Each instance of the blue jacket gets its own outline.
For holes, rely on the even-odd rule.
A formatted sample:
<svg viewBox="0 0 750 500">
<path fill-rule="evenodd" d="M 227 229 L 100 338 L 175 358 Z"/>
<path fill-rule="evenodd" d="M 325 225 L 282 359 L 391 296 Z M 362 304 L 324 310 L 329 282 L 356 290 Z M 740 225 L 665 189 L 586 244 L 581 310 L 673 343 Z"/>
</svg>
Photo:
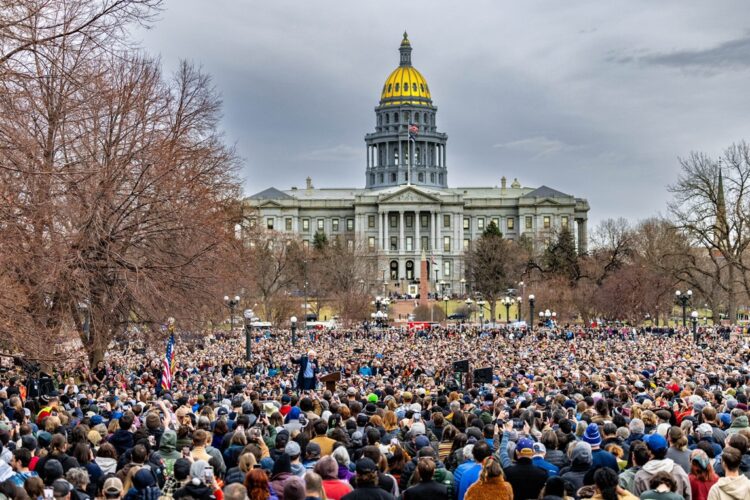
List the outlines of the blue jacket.
<svg viewBox="0 0 750 500">
<path fill-rule="evenodd" d="M 482 466 L 480 463 L 473 462 L 470 467 L 466 468 L 461 476 L 460 483 L 458 486 L 458 493 L 457 500 L 464 500 L 464 496 L 471 485 L 478 481 Z"/>
<path fill-rule="evenodd" d="M 599 449 L 597 450 L 592 450 L 592 463 L 591 470 L 595 470 L 599 468 L 606 467 L 612 469 L 614 472 L 619 474 L 619 466 L 616 457 L 612 454 L 605 450 Z"/>
<path fill-rule="evenodd" d="M 551 463 L 546 461 L 545 459 L 540 456 L 534 456 L 532 460 L 533 465 L 547 471 L 548 478 L 556 476 L 559 474 L 559 468 Z"/>
</svg>

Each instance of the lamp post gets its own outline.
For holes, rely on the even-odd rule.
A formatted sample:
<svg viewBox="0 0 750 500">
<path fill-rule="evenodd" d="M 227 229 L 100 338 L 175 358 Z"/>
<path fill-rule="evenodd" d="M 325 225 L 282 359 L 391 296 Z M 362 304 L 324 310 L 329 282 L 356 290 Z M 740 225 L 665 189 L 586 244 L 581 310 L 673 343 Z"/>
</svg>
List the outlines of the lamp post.
<svg viewBox="0 0 750 500">
<path fill-rule="evenodd" d="M 477 305 L 479 308 L 479 313 L 480 325 L 483 325 L 484 321 L 484 307 L 486 303 L 483 299 L 479 299 L 481 300 L 477 301 Z"/>
<path fill-rule="evenodd" d="M 245 321 L 245 329 L 246 355 L 245 357 L 246 361 L 250 361 L 251 357 L 251 340 L 252 322 L 254 317 L 254 313 L 251 309 L 247 309 L 243 312 L 243 316 Z"/>
<path fill-rule="evenodd" d="M 467 307 L 469 315 L 469 321 L 471 321 L 472 317 L 472 306 L 473 302 L 471 298 L 467 298 L 465 301 L 465 303 Z"/>
<path fill-rule="evenodd" d="M 545 325 L 549 324 L 551 317 L 551 311 L 548 309 L 547 308 L 544 312 Z"/>
<path fill-rule="evenodd" d="M 535 320 L 534 314 L 535 296 L 532 294 L 528 296 L 530 310 L 529 317 L 529 324 L 530 322 L 529 328 L 533 330 L 534 318 Z"/>
<path fill-rule="evenodd" d="M 521 321 L 522 314 L 522 310 L 523 296 L 519 296 L 516 298 L 517 306 L 517 321 Z"/>
<path fill-rule="evenodd" d="M 681 304 L 682 310 L 682 325 L 684 329 L 686 326 L 686 308 L 692 296 L 692 290 L 688 290 L 684 295 L 679 289 L 675 293 L 676 298 L 679 304 Z"/>
<path fill-rule="evenodd" d="M 447 325 L 448 315 L 448 304 L 450 299 L 449 298 L 446 294 L 445 296 L 444 294 L 443 299 L 445 307 L 445 313 L 446 323 Z"/>
<path fill-rule="evenodd" d="M 293 348 L 296 344 L 296 335 L 297 321 L 297 317 L 293 315 L 290 319 L 291 327 L 291 339 L 292 346 Z"/>
<path fill-rule="evenodd" d="M 513 301 L 510 297 L 506 296 L 503 300 L 502 302 L 505 307 L 506 313 L 506 323 L 510 325 L 510 317 L 509 313 L 510 311 L 510 307 L 513 302 Z"/>
<path fill-rule="evenodd" d="M 525 295 L 525 284 L 522 280 L 518 284 L 518 285 L 521 291 L 519 295 L 518 293 L 517 299 L 518 307 L 517 315 L 518 321 L 520 321 L 522 317 L 522 310 L 523 298 Z"/>
<path fill-rule="evenodd" d="M 444 296 L 446 283 L 443 279 L 439 283 L 440 286 L 439 293 L 441 297 Z"/>
<path fill-rule="evenodd" d="M 693 332 L 693 337 L 694 343 L 698 344 L 698 333 L 697 329 L 698 319 L 698 312 L 694 310 L 694 311 L 691 312 L 691 317 Z"/>
<path fill-rule="evenodd" d="M 240 297 L 237 295 L 232 298 L 231 300 L 229 296 L 224 296 L 225 305 L 229 308 L 230 312 L 230 332 L 233 332 L 234 326 L 234 318 L 235 308 L 239 305 L 240 301 Z"/>
<path fill-rule="evenodd" d="M 556 323 L 557 313 L 553 311 L 551 315 L 551 317 L 553 324 Z"/>
<path fill-rule="evenodd" d="M 465 294 L 465 290 L 466 280 L 465 278 L 461 278 L 460 280 L 461 290 L 461 296 L 464 296 Z"/>
</svg>

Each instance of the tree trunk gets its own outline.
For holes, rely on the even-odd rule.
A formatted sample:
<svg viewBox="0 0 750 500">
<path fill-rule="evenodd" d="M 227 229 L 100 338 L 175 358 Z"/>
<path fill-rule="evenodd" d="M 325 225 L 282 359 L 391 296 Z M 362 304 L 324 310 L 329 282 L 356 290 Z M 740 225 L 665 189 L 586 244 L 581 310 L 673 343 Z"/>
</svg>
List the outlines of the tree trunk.
<svg viewBox="0 0 750 500">
<path fill-rule="evenodd" d="M 728 271 L 729 274 L 728 279 L 727 302 L 727 313 L 730 324 L 734 324 L 736 322 L 737 314 L 737 301 L 735 289 L 735 263 L 729 262 Z"/>
</svg>

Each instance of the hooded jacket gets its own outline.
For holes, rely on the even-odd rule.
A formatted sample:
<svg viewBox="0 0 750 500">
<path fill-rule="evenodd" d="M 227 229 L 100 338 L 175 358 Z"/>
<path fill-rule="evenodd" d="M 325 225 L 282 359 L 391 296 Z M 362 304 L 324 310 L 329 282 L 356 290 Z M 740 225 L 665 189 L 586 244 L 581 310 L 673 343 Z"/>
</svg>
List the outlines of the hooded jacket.
<svg viewBox="0 0 750 500">
<path fill-rule="evenodd" d="M 742 415 L 735 418 L 726 432 L 727 435 L 730 436 L 737 433 L 741 430 L 750 426 L 748 422 L 748 416 Z"/>
<path fill-rule="evenodd" d="M 117 460 L 113 458 L 105 457 L 95 457 L 95 463 L 99 466 L 102 471 L 102 475 L 114 474 L 117 470 Z"/>
<path fill-rule="evenodd" d="M 738 500 L 750 498 L 750 479 L 743 475 L 731 478 L 727 477 L 719 478 L 716 484 L 709 490 L 708 500 Z"/>
<path fill-rule="evenodd" d="M 171 430 L 166 430 L 162 435 L 160 442 L 158 451 L 159 455 L 165 462 L 169 460 L 173 461 L 181 458 L 181 453 L 176 450 L 177 436 L 175 432 Z"/>
<path fill-rule="evenodd" d="M 672 460 L 666 458 L 661 460 L 651 460 L 644 465 L 641 470 L 636 473 L 633 493 L 638 496 L 644 492 L 649 490 L 649 481 L 658 472 L 666 472 L 670 474 L 677 484 L 676 492 L 688 500 L 691 500 L 692 494 L 688 476 L 682 468 Z"/>
</svg>

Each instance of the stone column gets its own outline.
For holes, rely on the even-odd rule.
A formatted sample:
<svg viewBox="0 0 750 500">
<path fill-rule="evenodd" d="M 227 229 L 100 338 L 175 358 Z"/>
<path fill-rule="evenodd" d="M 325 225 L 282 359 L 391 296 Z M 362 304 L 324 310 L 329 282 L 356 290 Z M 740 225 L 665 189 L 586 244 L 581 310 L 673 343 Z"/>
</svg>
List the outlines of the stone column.
<svg viewBox="0 0 750 500">
<path fill-rule="evenodd" d="M 399 254 L 403 254 L 405 250 L 404 223 L 404 209 L 399 210 Z"/>
<path fill-rule="evenodd" d="M 579 254 L 583 254 L 587 253 L 587 219 L 577 219 L 578 239 L 578 250 Z"/>
<path fill-rule="evenodd" d="M 384 244 L 383 249 L 386 251 L 390 251 L 389 230 L 389 213 L 387 210 L 383 212 L 384 225 L 383 223 L 384 237 Z"/>
<path fill-rule="evenodd" d="M 419 210 L 415 210 L 414 220 L 415 233 L 414 240 L 415 240 L 414 245 L 414 252 L 418 255 L 421 251 L 421 240 L 420 227 L 421 223 Z"/>
<path fill-rule="evenodd" d="M 378 220 L 377 219 L 378 227 L 378 249 L 382 251 L 384 249 L 383 242 L 384 235 L 383 228 L 383 216 L 382 212 L 378 212 L 378 216 L 377 214 Z"/>
<path fill-rule="evenodd" d="M 436 219 L 436 212 L 431 210 L 430 215 L 430 226 L 432 235 L 431 250 L 434 255 L 437 251 L 437 247 L 436 242 L 437 238 Z"/>
</svg>

